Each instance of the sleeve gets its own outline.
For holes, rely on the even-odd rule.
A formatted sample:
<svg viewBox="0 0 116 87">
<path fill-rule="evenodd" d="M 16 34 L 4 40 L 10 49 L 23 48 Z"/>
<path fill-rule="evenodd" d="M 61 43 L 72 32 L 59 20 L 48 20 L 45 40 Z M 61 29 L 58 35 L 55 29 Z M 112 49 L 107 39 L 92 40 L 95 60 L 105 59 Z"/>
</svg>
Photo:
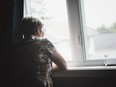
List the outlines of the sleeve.
<svg viewBox="0 0 116 87">
<path fill-rule="evenodd" d="M 56 50 L 55 46 L 48 40 L 47 41 L 47 49 L 50 53 L 54 53 Z"/>
</svg>

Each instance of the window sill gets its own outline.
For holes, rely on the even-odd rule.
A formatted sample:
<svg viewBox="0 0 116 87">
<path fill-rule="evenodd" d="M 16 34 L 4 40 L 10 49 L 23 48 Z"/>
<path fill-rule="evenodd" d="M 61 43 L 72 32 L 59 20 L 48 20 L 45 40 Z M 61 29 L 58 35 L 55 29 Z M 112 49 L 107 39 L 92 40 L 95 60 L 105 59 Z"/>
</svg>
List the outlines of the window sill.
<svg viewBox="0 0 116 87">
<path fill-rule="evenodd" d="M 65 77 L 75 77 L 73 78 L 78 77 L 112 77 L 110 76 L 115 77 L 116 77 L 116 73 L 115 75 L 116 71 L 116 66 L 89 66 L 87 67 L 68 67 L 68 70 L 63 72 L 61 72 L 53 73 L 53 77 L 58 77 L 56 78 L 62 77 L 60 78 Z"/>
<path fill-rule="evenodd" d="M 68 71 L 73 70 L 116 70 L 116 66 L 85 66 L 81 67 L 68 67 Z"/>
</svg>

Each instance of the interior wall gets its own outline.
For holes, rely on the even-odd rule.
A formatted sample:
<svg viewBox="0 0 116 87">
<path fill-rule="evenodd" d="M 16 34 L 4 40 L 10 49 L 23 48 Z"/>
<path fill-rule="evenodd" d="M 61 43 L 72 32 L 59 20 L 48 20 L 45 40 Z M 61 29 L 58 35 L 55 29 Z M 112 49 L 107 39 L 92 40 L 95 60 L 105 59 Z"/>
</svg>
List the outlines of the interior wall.
<svg viewBox="0 0 116 87">
<path fill-rule="evenodd" d="M 55 78 L 54 82 L 54 86 L 57 87 L 111 87 L 116 85 L 115 83 L 116 79 L 109 77 L 77 77 L 79 78 L 75 77 L 76 78 L 72 77 L 74 78 L 69 77 L 71 78 L 66 77 L 68 78 Z"/>
<path fill-rule="evenodd" d="M 54 75 L 53 78 L 54 86 L 57 87 L 110 87 L 114 86 L 115 87 L 116 85 L 115 83 L 116 79 L 116 70 L 76 70 L 72 71 L 68 71 L 60 74 L 65 74 L 63 75 L 58 74 L 60 75 Z"/>
<path fill-rule="evenodd" d="M 9 75 L 8 75 L 10 72 L 8 66 L 9 68 L 9 64 L 8 62 L 10 58 L 11 46 L 12 39 L 11 41 L 11 39 L 12 35 L 11 37 L 12 29 L 11 31 L 12 27 L 12 19 L 13 15 L 12 17 L 13 9 L 13 0 L 3 0 L 1 3 L 0 7 L 1 11 L 0 16 L 1 14 L 1 18 L 0 22 L 1 21 L 0 23 L 3 23 L 1 24 L 0 33 L 0 39 L 1 37 L 0 42 L 1 46 L 0 48 L 1 52 L 0 61 L 0 87 L 7 87 L 7 85 L 8 83 L 9 85 L 8 80 Z"/>
<path fill-rule="evenodd" d="M 12 78 L 12 54 L 11 56 L 12 52 L 13 36 L 13 31 L 16 29 L 17 25 L 16 23 L 20 22 L 16 19 L 18 19 L 22 17 L 22 8 L 21 8 L 23 4 L 22 5 L 23 0 L 4 0 L 1 2 L 0 9 L 1 13 L 0 14 L 1 18 L 0 22 L 1 21 L 0 23 L 2 23 L 0 27 L 0 48 L 1 52 L 0 55 L 1 53 L 0 58 L 0 87 L 11 87 L 10 84 L 11 86 Z M 19 11 L 19 15 L 18 13 Z"/>
</svg>

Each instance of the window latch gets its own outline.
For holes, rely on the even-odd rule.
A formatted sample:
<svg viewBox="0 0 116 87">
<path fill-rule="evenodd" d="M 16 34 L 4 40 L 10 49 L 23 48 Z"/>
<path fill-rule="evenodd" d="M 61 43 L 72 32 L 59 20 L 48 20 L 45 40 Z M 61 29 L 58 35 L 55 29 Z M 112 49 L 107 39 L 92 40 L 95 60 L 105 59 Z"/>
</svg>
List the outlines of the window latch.
<svg viewBox="0 0 116 87">
<path fill-rule="evenodd" d="M 104 66 L 116 66 L 116 61 L 112 60 L 105 60 L 104 62 Z"/>
</svg>

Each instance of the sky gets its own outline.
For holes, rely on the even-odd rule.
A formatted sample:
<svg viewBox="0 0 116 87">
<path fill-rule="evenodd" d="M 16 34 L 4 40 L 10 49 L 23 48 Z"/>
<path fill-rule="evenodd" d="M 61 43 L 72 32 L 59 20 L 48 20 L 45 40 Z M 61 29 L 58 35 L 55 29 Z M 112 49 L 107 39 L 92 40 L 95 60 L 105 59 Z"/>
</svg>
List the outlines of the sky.
<svg viewBox="0 0 116 87">
<path fill-rule="evenodd" d="M 116 0 L 83 0 L 84 2 L 85 9 L 84 7 L 85 13 L 85 18 L 87 26 L 95 29 L 103 24 L 107 27 L 111 26 L 115 21 L 116 23 Z M 67 19 L 67 15 L 66 0 L 43 0 L 46 2 L 46 6 L 47 10 L 45 11 L 47 11 L 47 15 L 49 15 L 55 18 L 53 19 L 56 20 L 65 20 Z M 34 4 L 35 8 L 39 8 L 40 7 L 36 7 L 39 5 L 35 6 Z M 36 1 L 38 0 L 34 0 L 32 1 Z"/>
<path fill-rule="evenodd" d="M 38 4 L 38 2 L 42 2 L 40 1 L 44 2 L 44 6 L 46 9 L 46 15 L 51 16 L 55 19 L 53 20 L 57 19 L 55 20 L 66 20 L 67 16 L 66 17 L 67 11 L 66 4 L 66 0 L 31 0 L 32 4 L 31 2 L 32 9 L 33 7 L 36 11 L 41 10 L 38 8 L 42 8 L 41 5 Z"/>
<path fill-rule="evenodd" d="M 115 22 L 116 22 L 116 0 L 84 0 L 85 12 L 86 24 L 91 27 L 94 28 L 95 28 L 103 24 L 107 27 L 110 26 Z"/>
<path fill-rule="evenodd" d="M 62 19 L 66 20 L 66 16 L 67 12 L 66 7 L 66 0 L 46 0 L 46 5 L 48 9 L 47 13 L 53 17 L 55 18 L 53 19 L 60 20 L 64 20 Z"/>
</svg>

